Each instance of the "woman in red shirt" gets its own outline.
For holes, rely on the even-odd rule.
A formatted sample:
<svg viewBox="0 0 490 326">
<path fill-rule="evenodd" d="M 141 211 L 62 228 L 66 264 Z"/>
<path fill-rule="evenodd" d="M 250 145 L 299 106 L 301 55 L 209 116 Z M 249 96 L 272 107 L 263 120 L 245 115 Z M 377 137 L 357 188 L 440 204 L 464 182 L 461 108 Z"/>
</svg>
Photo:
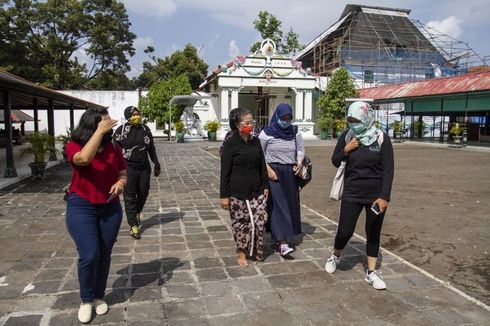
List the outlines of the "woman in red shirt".
<svg viewBox="0 0 490 326">
<path fill-rule="evenodd" d="M 76 245 L 79 254 L 78 265 L 78 275 L 82 302 L 78 314 L 79 322 L 86 323 L 91 321 L 94 306 L 96 314 L 106 314 L 109 306 L 104 301 L 105 290 L 110 267 L 111 252 L 119 230 L 122 218 L 122 209 L 119 200 L 119 195 L 123 190 L 127 180 L 126 175 L 126 167 L 121 148 L 116 144 L 112 143 L 112 129 L 118 122 L 110 118 L 106 109 L 88 109 L 81 117 L 79 124 L 72 134 L 71 141 L 66 146 L 67 159 L 72 164 L 72 177 L 67 200 L 66 222 L 67 228 Z"/>
</svg>

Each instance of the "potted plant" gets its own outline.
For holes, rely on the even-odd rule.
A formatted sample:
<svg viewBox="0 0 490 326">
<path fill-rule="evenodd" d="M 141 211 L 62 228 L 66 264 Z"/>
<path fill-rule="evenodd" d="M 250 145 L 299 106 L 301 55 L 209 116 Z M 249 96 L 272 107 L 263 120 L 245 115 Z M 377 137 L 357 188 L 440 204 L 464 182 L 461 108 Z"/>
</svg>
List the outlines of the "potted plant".
<svg viewBox="0 0 490 326">
<path fill-rule="evenodd" d="M 320 138 L 323 140 L 327 140 L 329 136 L 329 130 L 332 128 L 333 124 L 333 118 L 329 115 L 322 115 L 324 116 L 319 116 L 319 117 L 316 122 L 317 126 L 320 130 Z"/>
<path fill-rule="evenodd" d="M 450 128 L 449 131 L 450 136 L 451 134 L 452 139 L 455 144 L 462 145 L 462 141 L 463 125 L 459 123 L 453 123 Z"/>
<path fill-rule="evenodd" d="M 176 138 L 177 142 L 182 143 L 184 142 L 184 124 L 182 121 L 178 121 L 174 123 L 174 125 L 176 132 Z"/>
<path fill-rule="evenodd" d="M 336 130 L 336 137 L 339 138 L 344 130 L 347 128 L 347 121 L 344 119 L 337 119 L 334 121 L 334 125 Z"/>
<path fill-rule="evenodd" d="M 220 126 L 219 122 L 214 120 L 215 121 L 207 121 L 204 127 L 205 131 L 206 129 L 208 133 L 208 140 L 211 141 L 216 141 L 217 139 L 217 130 L 218 130 Z"/>
<path fill-rule="evenodd" d="M 71 132 L 68 128 L 66 131 L 66 134 L 61 135 L 57 137 L 57 140 L 61 142 L 62 147 L 61 148 L 61 153 L 65 162 L 67 161 L 66 158 L 66 153 L 65 148 L 66 150 L 66 145 L 71 139 Z"/>
<path fill-rule="evenodd" d="M 423 133 L 425 129 L 426 125 L 424 121 L 421 119 L 414 121 L 413 128 L 417 138 L 421 138 L 423 137 Z"/>
<path fill-rule="evenodd" d="M 54 138 L 48 134 L 44 133 L 34 132 L 34 133 L 27 135 L 25 139 L 31 146 L 23 150 L 21 154 L 23 155 L 28 154 L 32 154 L 34 161 L 28 164 L 31 169 L 31 172 L 34 179 L 40 179 L 44 178 L 44 171 L 47 164 L 47 158 L 51 155 L 56 155 L 57 150 L 55 149 L 54 142 Z"/>
<path fill-rule="evenodd" d="M 394 131 L 394 138 L 397 139 L 401 139 L 402 132 L 403 126 L 403 122 L 401 121 L 394 121 L 391 125 Z"/>
</svg>

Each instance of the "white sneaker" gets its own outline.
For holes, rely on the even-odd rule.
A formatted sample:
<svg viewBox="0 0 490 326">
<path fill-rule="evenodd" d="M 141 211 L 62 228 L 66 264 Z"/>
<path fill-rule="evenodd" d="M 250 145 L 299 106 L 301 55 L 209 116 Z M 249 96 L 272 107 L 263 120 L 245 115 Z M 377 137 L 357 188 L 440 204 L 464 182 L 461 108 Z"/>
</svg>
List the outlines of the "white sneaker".
<svg viewBox="0 0 490 326">
<path fill-rule="evenodd" d="M 287 245 L 289 244 L 284 243 L 279 245 L 279 251 L 280 255 L 284 257 L 285 256 L 293 252 L 294 250 Z"/>
<path fill-rule="evenodd" d="M 385 290 L 386 288 L 386 283 L 383 281 L 378 273 L 380 274 L 381 273 L 376 270 L 369 274 L 367 270 L 366 273 L 365 281 L 373 286 L 375 289 L 380 290 Z"/>
<path fill-rule="evenodd" d="M 335 272 L 339 263 L 341 258 L 336 256 L 337 255 L 332 254 L 325 264 L 325 270 L 326 272 L 331 274 Z"/>
<path fill-rule="evenodd" d="M 91 321 L 92 317 L 92 313 L 93 307 L 92 303 L 82 303 L 80 306 L 78 313 L 78 318 L 81 323 L 88 323 Z"/>
<path fill-rule="evenodd" d="M 100 299 L 95 299 L 94 301 L 95 311 L 97 315 L 103 315 L 107 313 L 109 309 L 107 304 L 104 300 Z"/>
</svg>

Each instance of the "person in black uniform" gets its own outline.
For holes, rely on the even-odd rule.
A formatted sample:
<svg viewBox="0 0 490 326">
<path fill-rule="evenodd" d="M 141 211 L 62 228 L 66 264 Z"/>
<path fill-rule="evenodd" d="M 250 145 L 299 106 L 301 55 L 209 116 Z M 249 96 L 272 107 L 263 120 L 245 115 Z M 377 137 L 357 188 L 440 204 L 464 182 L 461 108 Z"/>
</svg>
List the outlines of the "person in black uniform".
<svg viewBox="0 0 490 326">
<path fill-rule="evenodd" d="M 365 226 L 367 242 L 366 247 L 368 269 L 364 280 L 378 290 L 386 289 L 386 285 L 375 268 L 379 251 L 381 228 L 390 197 L 394 171 L 394 161 L 392 144 L 388 135 L 375 127 L 374 111 L 367 102 L 358 101 L 351 104 L 346 117 L 350 128 L 341 135 L 332 156 L 332 162 L 335 167 L 339 167 L 342 161 L 346 161 L 344 180 L 344 187 L 341 202 L 339 221 L 334 246 L 334 252 L 325 264 L 325 270 L 329 273 L 334 273 L 340 260 L 341 254 L 354 232 L 357 221 L 362 210 L 366 210 L 366 222 Z"/>
<path fill-rule="evenodd" d="M 130 227 L 130 235 L 136 239 L 141 239 L 141 214 L 149 193 L 151 169 L 148 156 L 154 164 L 154 176 L 157 177 L 161 174 L 161 169 L 156 152 L 152 134 L 149 128 L 142 123 L 141 115 L 137 107 L 130 106 L 125 109 L 124 115 L 128 122 L 117 128 L 114 135 L 114 140 L 121 146 L 127 165 L 127 171 L 128 181 L 124 191 L 124 196 L 125 210 L 128 223 Z"/>
</svg>

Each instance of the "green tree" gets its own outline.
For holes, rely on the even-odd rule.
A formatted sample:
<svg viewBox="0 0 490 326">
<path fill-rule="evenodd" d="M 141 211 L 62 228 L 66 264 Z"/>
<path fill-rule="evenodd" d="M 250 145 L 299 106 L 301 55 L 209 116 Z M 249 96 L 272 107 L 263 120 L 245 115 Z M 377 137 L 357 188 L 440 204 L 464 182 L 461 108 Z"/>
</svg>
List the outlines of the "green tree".
<svg viewBox="0 0 490 326">
<path fill-rule="evenodd" d="M 164 58 L 160 58 L 153 56 L 155 49 L 150 46 L 144 51 L 149 55 L 151 61 L 145 61 L 143 64 L 143 72 L 136 79 L 136 86 L 144 88 L 148 88 L 154 83 L 160 80 L 165 80 L 179 76 L 184 74 L 188 79 L 192 88 L 196 90 L 205 78 L 207 74 L 208 65 L 198 56 L 198 50 L 191 44 L 187 44 L 183 50 L 177 50 L 171 55 Z"/>
<path fill-rule="evenodd" d="M 330 119 L 336 120 L 341 119 L 345 119 L 345 98 L 357 98 L 359 95 L 353 80 L 349 75 L 348 71 L 344 68 L 340 68 L 334 72 L 330 81 L 329 82 L 326 90 L 319 99 L 317 103 L 319 110 L 318 119 L 326 116 Z"/>
<path fill-rule="evenodd" d="M 130 23 L 123 3 L 116 0 L 0 0 L 0 66 L 15 74 L 50 87 L 58 89 L 87 87 L 90 81 L 97 78 L 101 73 L 110 71 L 117 75 L 129 71 L 127 55 L 134 55 L 133 41 L 136 35 L 129 31 Z M 109 72 L 104 78 L 112 76 Z"/>
<path fill-rule="evenodd" d="M 169 120 L 169 102 L 174 96 L 181 95 L 191 95 L 192 89 L 188 79 L 184 74 L 176 77 L 154 83 L 150 88 L 146 97 L 141 98 L 140 105 L 143 115 L 151 121 L 164 122 Z M 180 110 L 174 105 L 172 105 L 172 121 L 177 121 L 182 113 L 182 107 Z"/>
<path fill-rule="evenodd" d="M 262 39 L 268 38 L 272 40 L 276 43 L 277 50 L 287 55 L 294 53 L 304 47 L 299 44 L 298 36 L 291 27 L 290 31 L 283 37 L 284 33 L 281 29 L 282 22 L 275 16 L 265 11 L 260 11 L 257 19 L 253 23 L 255 28 L 260 34 Z M 250 51 L 253 53 L 259 49 L 261 42 L 259 41 L 251 45 Z"/>
</svg>

